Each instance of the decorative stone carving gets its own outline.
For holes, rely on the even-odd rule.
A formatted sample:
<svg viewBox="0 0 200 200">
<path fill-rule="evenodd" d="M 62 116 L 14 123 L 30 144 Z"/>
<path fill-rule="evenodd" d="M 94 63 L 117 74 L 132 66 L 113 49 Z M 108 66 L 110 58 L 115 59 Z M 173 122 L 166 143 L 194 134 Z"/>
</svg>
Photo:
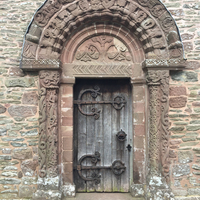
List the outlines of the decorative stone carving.
<svg viewBox="0 0 200 200">
<path fill-rule="evenodd" d="M 152 31 L 164 37 L 158 41 L 166 43 L 166 40 L 163 34 L 163 30 L 167 34 L 171 31 L 175 31 L 177 34 L 177 28 L 172 17 L 168 13 L 165 7 L 160 1 L 156 0 L 149 1 L 145 0 L 133 0 L 129 2 L 125 0 L 121 1 L 109 0 L 111 1 L 103 0 L 104 1 L 96 0 L 83 0 L 67 5 L 62 8 L 62 4 L 70 3 L 74 0 L 57 0 L 53 1 L 47 1 L 44 5 L 35 15 L 33 24 L 27 34 L 26 40 L 36 43 L 41 41 L 38 46 L 27 45 L 24 49 L 24 56 L 27 58 L 32 58 L 36 57 L 35 52 L 35 48 L 38 48 L 38 58 L 58 58 L 65 42 L 67 38 L 80 21 L 84 21 L 88 19 L 88 17 L 92 18 L 98 15 L 102 20 L 109 15 L 109 19 L 118 23 L 119 19 L 125 20 L 129 25 L 130 29 L 135 28 L 135 34 L 139 37 L 138 39 L 146 43 L 147 48 L 145 48 L 146 53 L 151 52 L 159 57 L 161 56 L 159 51 L 154 51 L 154 48 L 165 48 L 165 45 L 158 45 L 160 46 L 153 45 L 149 42 L 152 37 Z M 153 16 L 157 18 L 157 23 L 149 14 L 149 9 Z M 43 30 L 43 34 L 41 34 L 41 27 L 43 27 L 46 26 Z M 153 31 L 155 26 L 157 27 L 157 31 Z M 75 20 L 77 16 L 79 16 L 79 20 Z M 43 39 L 40 39 L 40 35 L 42 35 Z M 143 9 L 140 9 L 142 5 Z M 56 17 L 55 13 L 58 13 Z M 183 54 L 183 51 L 179 53 Z"/>
<path fill-rule="evenodd" d="M 35 15 L 34 17 L 35 21 L 38 25 L 42 27 L 46 25 L 51 17 L 58 11 L 59 11 L 61 7 L 61 3 L 57 0 L 56 0 L 51 3 L 49 2 L 51 1 L 47 1 L 47 5 L 46 5 L 39 10 Z"/>
<path fill-rule="evenodd" d="M 23 57 L 28 58 L 30 59 L 35 58 L 36 53 L 37 45 L 31 42 L 27 41 L 26 41 L 23 48 Z"/>
<path fill-rule="evenodd" d="M 89 74 L 98 75 L 112 75 L 110 76 L 117 75 L 125 75 L 130 76 L 132 73 L 132 67 L 128 65 L 88 65 L 74 65 L 73 68 L 73 74 L 76 75 L 91 75 Z"/>
<path fill-rule="evenodd" d="M 169 159 L 168 161 L 169 153 L 169 139 L 170 135 L 169 131 L 168 110 L 169 104 L 168 100 L 169 90 L 169 71 L 163 70 L 149 70 L 147 76 L 147 81 L 149 86 L 150 98 L 149 108 L 150 110 L 150 140 L 149 144 L 150 148 L 149 147 L 150 163 L 150 174 L 160 176 L 159 165 L 159 160 L 161 160 L 162 166 L 162 173 L 168 182 L 169 180 Z M 159 141 L 161 136 L 161 142 Z M 161 121 L 161 126 L 160 124 Z"/>
<path fill-rule="evenodd" d="M 26 35 L 26 40 L 27 40 L 34 43 L 39 43 L 39 41 L 41 34 L 42 31 L 40 27 L 39 28 L 36 24 L 32 24 L 27 34 Z"/>
<path fill-rule="evenodd" d="M 25 59 L 21 61 L 21 63 L 22 69 L 27 70 L 25 69 L 30 70 L 34 69 L 34 70 L 38 69 L 42 70 L 40 69 L 59 69 L 60 65 L 60 61 L 59 60 L 51 59 L 45 60 L 47 59 L 33 60 L 25 60 Z"/>
<path fill-rule="evenodd" d="M 114 5 L 115 1 L 116 0 L 108 0 L 110 1 L 106 0 L 102 0 L 102 4 L 105 8 L 109 8 Z"/>
<path fill-rule="evenodd" d="M 168 36 L 167 39 L 169 47 L 168 46 L 169 50 L 171 59 L 172 58 L 176 58 L 181 56 L 183 52 L 182 51 L 182 42 L 180 42 L 177 34 L 175 31 L 171 31 Z"/>
<path fill-rule="evenodd" d="M 40 71 L 39 76 L 41 85 L 43 86 L 41 87 L 50 88 L 58 88 L 58 84 L 60 79 L 60 75 L 58 71 L 52 71 L 42 70 L 44 71 Z"/>
<path fill-rule="evenodd" d="M 94 37 L 82 44 L 78 49 L 76 55 L 76 60 L 82 61 L 85 62 L 90 62 L 95 60 L 104 61 L 104 60 L 108 62 L 113 61 L 131 61 L 131 56 L 127 48 L 122 42 L 115 38 L 110 36 L 104 35 L 99 35 L 101 36 Z M 107 71 L 110 69 L 106 70 Z"/>
<path fill-rule="evenodd" d="M 150 9 L 151 13 L 154 17 L 158 17 L 162 15 L 165 10 L 163 5 L 161 4 L 157 4 L 155 5 Z"/>
<path fill-rule="evenodd" d="M 49 176 L 47 177 L 55 177 L 58 175 L 57 146 L 57 90 L 59 83 L 60 79 L 60 75 L 58 71 L 52 71 L 42 70 L 39 74 L 41 88 L 39 94 L 39 124 L 40 122 L 39 129 L 39 149 L 38 147 L 39 161 L 40 167 L 39 176 L 43 178 L 47 175 Z"/>
</svg>

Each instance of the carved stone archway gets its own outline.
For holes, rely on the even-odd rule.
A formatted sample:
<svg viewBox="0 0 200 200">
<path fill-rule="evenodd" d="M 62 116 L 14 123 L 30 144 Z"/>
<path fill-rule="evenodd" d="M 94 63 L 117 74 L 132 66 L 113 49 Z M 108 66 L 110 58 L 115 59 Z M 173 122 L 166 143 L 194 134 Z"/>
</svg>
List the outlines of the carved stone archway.
<svg viewBox="0 0 200 200">
<path fill-rule="evenodd" d="M 133 179 L 131 189 L 133 196 L 148 199 L 173 199 L 169 189 L 169 162 L 168 158 L 169 148 L 168 96 L 169 84 L 169 70 L 176 70 L 184 68 L 186 63 L 184 56 L 183 48 L 178 29 L 174 20 L 163 4 L 158 0 L 113 0 L 109 1 L 91 0 L 56 0 L 46 2 L 36 13 L 26 33 L 24 43 L 21 62 L 21 69 L 29 71 L 39 71 L 40 90 L 39 88 L 40 98 L 39 105 L 40 113 L 39 147 L 38 149 L 40 166 L 38 184 L 38 189 L 33 199 L 42 199 L 49 196 L 49 191 L 54 190 L 55 197 L 64 199 L 68 196 L 73 196 L 75 190 L 72 179 L 73 163 L 70 170 L 66 171 L 68 161 L 72 162 L 67 158 L 72 157 L 72 152 L 61 144 L 67 137 L 72 145 L 73 135 L 73 126 L 73 114 L 65 116 L 61 103 L 65 102 L 68 110 L 72 109 L 73 85 L 77 77 L 130 77 L 133 88 L 133 95 L 142 88 L 147 91 L 143 93 L 143 108 L 150 110 L 143 118 L 145 122 L 144 136 L 146 144 L 142 151 L 144 159 L 136 160 L 137 154 L 132 155 L 134 162 L 143 163 L 143 169 L 138 173 L 148 177 L 138 182 Z M 117 63 L 113 60 L 105 63 L 91 56 L 89 49 L 83 52 L 83 43 L 92 40 L 102 45 L 106 43 L 105 36 L 115 38 L 113 44 L 117 50 L 113 52 L 121 56 Z M 125 50 L 117 49 L 121 44 L 125 46 Z M 138 189 L 144 191 L 140 194 L 136 193 Z M 84 53 L 77 56 L 77 51 Z M 100 36 L 104 36 L 102 44 Z M 129 54 L 131 59 L 125 58 Z M 139 113 L 133 113 L 134 117 Z M 85 55 L 90 56 L 85 59 Z M 106 70 L 102 67 L 106 65 Z"/>
</svg>

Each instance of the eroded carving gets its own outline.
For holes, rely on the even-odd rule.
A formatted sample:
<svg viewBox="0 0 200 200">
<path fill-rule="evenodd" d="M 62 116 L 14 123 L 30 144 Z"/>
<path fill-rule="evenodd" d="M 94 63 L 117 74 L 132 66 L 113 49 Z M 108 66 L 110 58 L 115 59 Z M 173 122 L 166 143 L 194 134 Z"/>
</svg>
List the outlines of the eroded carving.
<svg viewBox="0 0 200 200">
<path fill-rule="evenodd" d="M 128 22 L 131 28 L 135 28 L 135 32 L 139 39 L 145 43 L 145 53 L 152 52 L 152 56 L 158 53 L 158 58 L 167 52 L 163 50 L 161 54 L 158 50 L 154 51 L 155 48 L 160 49 L 165 48 L 166 39 L 155 39 L 159 37 L 154 37 L 153 41 L 149 40 L 152 36 L 151 32 L 154 32 L 163 36 L 163 30 L 166 34 L 173 30 L 177 32 L 177 28 L 172 17 L 169 15 L 164 6 L 160 1 L 154 0 L 149 1 L 145 0 L 133 0 L 132 2 L 115 0 L 102 0 L 104 1 L 96 0 L 82 0 L 68 5 L 63 8 L 62 12 L 59 12 L 63 4 L 72 3 L 75 0 L 56 0 L 54 1 L 49 1 L 35 14 L 34 23 L 31 27 L 26 39 L 36 43 L 40 41 L 38 54 L 38 58 L 50 58 L 48 57 L 58 58 L 65 42 L 67 37 L 73 29 L 77 27 L 77 23 L 84 21 L 89 17 L 97 17 L 97 13 L 100 11 L 98 14 L 102 19 L 109 15 L 113 21 L 118 23 L 118 19 L 122 19 Z M 44 37 L 40 40 L 40 27 L 46 26 L 47 24 L 51 24 L 44 29 L 45 33 L 41 35 Z M 157 18 L 157 23 L 149 14 L 149 9 L 153 16 Z M 30 58 L 37 57 L 34 53 Z M 153 31 L 155 26 L 157 26 L 157 30 Z M 114 11 L 124 11 L 119 13 Z M 171 57 L 175 55 L 172 52 Z M 57 17 L 54 13 L 58 13 Z M 77 20 L 77 16 L 79 16 L 79 20 Z M 157 45 L 160 41 L 161 45 Z M 28 59 L 27 53 L 25 53 L 25 54 Z M 150 42 L 154 43 L 152 46 Z M 183 55 L 183 52 L 179 53 Z M 87 11 L 87 14 L 84 12 Z"/>
<path fill-rule="evenodd" d="M 168 45 L 170 56 L 172 58 L 176 58 L 181 56 L 183 52 L 182 51 L 182 44 L 179 40 L 177 33 L 175 31 L 171 31 L 168 36 L 167 39 L 168 43 L 169 47 Z"/>
<path fill-rule="evenodd" d="M 131 56 L 127 48 L 122 42 L 117 39 L 110 36 L 104 35 L 99 35 L 101 36 L 94 37 L 87 41 L 78 48 L 76 55 L 76 60 L 82 61 L 85 62 L 89 62 L 94 60 L 98 60 L 103 61 L 103 60 L 110 61 L 108 60 L 115 61 L 131 61 Z"/>
<path fill-rule="evenodd" d="M 97 60 L 99 58 L 100 54 L 99 50 L 95 46 L 91 44 L 92 45 L 86 46 L 86 51 L 82 52 L 78 52 L 76 56 L 76 59 L 82 61 L 86 62 L 88 61 Z"/>
<path fill-rule="evenodd" d="M 28 58 L 30 59 L 35 58 L 36 53 L 37 45 L 31 42 L 27 41 L 26 41 L 23 48 L 23 57 Z"/>
<path fill-rule="evenodd" d="M 150 140 L 149 142 L 150 146 L 149 150 L 150 152 L 149 157 L 150 155 L 150 162 L 151 172 L 150 170 L 151 175 L 155 175 L 159 176 L 160 173 L 159 168 L 159 160 L 161 160 L 162 166 L 162 173 L 168 183 L 169 179 L 169 137 L 170 139 L 169 127 L 168 114 L 169 102 L 168 98 L 169 92 L 169 71 L 163 70 L 149 70 L 147 76 L 147 81 L 149 86 L 150 98 L 150 103 L 149 107 L 150 111 Z M 159 141 L 161 136 L 161 142 Z"/>
<path fill-rule="evenodd" d="M 47 128 L 47 145 L 46 160 L 46 164 L 48 171 L 48 176 L 52 177 L 56 177 L 58 174 L 58 166 L 57 159 L 58 155 L 57 148 L 57 107 L 57 89 L 48 89 L 47 92 L 46 97 L 47 111 L 46 116 L 47 114 L 47 122 L 46 120 Z"/>
<path fill-rule="evenodd" d="M 92 38 L 92 40 L 95 44 L 97 42 L 102 46 L 100 47 L 105 47 L 106 42 L 107 43 L 111 43 L 113 40 L 113 38 L 109 36 L 103 35 L 100 36 Z"/>
<path fill-rule="evenodd" d="M 49 176 L 47 177 L 53 177 L 57 176 L 58 172 L 57 164 L 57 91 L 60 75 L 59 77 L 59 72 L 55 71 L 50 71 L 44 70 L 40 72 L 39 76 L 40 80 L 40 86 L 41 88 L 39 92 L 39 124 L 40 122 L 39 129 L 39 140 L 38 151 L 40 168 L 39 172 L 39 176 L 43 178 L 47 175 Z"/>
<path fill-rule="evenodd" d="M 60 75 L 58 71 L 52 71 L 42 70 L 41 72 L 40 70 L 39 76 L 42 87 L 54 88 L 58 88 L 59 81 L 60 79 Z"/>
<path fill-rule="evenodd" d="M 42 27 L 46 25 L 50 19 L 56 12 L 60 10 L 62 5 L 61 4 L 58 0 L 53 1 L 55 2 L 49 3 L 48 1 L 47 5 L 46 5 L 39 10 L 34 17 L 35 21 L 38 25 Z"/>
</svg>

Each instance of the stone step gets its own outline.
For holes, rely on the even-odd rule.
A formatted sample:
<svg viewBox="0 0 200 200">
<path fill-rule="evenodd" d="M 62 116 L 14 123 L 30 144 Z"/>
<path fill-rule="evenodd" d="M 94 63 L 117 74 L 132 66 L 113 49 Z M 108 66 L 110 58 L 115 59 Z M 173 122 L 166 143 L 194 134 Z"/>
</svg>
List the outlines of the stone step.
<svg viewBox="0 0 200 200">
<path fill-rule="evenodd" d="M 68 198 L 65 200 L 133 200 L 133 197 L 129 194 L 131 193 L 76 193 L 76 197 L 72 198 Z"/>
</svg>

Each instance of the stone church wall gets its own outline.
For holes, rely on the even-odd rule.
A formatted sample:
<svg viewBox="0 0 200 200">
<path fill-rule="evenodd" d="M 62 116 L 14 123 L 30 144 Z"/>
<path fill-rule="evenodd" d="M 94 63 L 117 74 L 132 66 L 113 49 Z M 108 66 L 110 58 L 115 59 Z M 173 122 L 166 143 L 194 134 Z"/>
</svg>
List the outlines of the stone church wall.
<svg viewBox="0 0 200 200">
<path fill-rule="evenodd" d="M 37 9 L 42 5 L 43 1 L 39 0 L 14 0 L 1 0 L 0 3 L 0 199 L 4 199 L 31 198 L 32 194 L 36 189 L 38 162 L 37 150 L 38 140 L 38 74 L 33 72 L 25 73 L 19 69 L 21 54 L 23 43 L 23 38 L 27 29 L 28 25 Z M 176 196 L 180 195 L 184 196 L 191 195 L 200 195 L 200 91 L 200 4 L 198 0 L 162 0 L 175 19 L 179 28 L 185 50 L 185 56 L 189 62 L 189 66 L 183 71 L 171 71 L 170 88 L 170 104 L 169 117 L 171 124 L 170 130 L 171 132 L 170 151 L 171 165 L 170 171 L 171 175 L 171 186 Z"/>
</svg>

